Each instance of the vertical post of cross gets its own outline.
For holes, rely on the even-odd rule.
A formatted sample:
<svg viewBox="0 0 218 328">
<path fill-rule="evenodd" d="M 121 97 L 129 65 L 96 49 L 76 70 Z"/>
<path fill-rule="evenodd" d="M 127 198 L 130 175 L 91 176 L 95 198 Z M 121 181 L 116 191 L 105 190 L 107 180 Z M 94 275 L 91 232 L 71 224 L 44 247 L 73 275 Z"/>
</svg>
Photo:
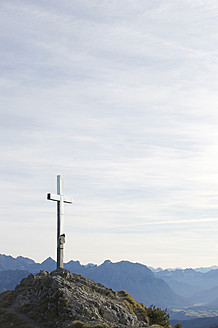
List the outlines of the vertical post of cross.
<svg viewBox="0 0 218 328">
<path fill-rule="evenodd" d="M 57 202 L 57 268 L 63 268 L 63 260 L 64 244 L 65 240 L 64 239 L 62 244 L 61 242 L 61 236 L 63 233 L 63 224 L 64 214 L 63 209 L 64 211 L 63 196 L 63 179 L 59 174 L 57 177 L 57 195 L 60 195 L 60 201 Z"/>
<path fill-rule="evenodd" d="M 57 202 L 57 269 L 59 268 L 63 268 L 64 256 L 64 252 L 65 234 L 63 233 L 64 213 L 64 203 L 72 203 L 72 199 L 71 199 L 64 197 L 63 192 L 63 179 L 59 174 L 57 177 L 57 194 L 50 194 L 52 193 L 47 194 L 47 198 L 48 200 L 52 200 Z"/>
</svg>

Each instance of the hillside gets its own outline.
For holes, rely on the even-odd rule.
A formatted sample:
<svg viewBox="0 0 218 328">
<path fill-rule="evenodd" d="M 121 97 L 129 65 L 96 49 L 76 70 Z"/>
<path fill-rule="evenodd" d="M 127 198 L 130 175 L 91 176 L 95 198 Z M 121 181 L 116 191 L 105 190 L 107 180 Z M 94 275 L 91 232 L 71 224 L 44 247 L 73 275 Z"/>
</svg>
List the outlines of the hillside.
<svg viewBox="0 0 218 328">
<path fill-rule="evenodd" d="M 87 265 L 81 265 L 79 261 L 71 261 L 64 264 L 64 267 L 73 273 L 81 274 L 85 277 L 93 280 L 98 283 L 102 283 L 107 287 L 116 290 L 125 290 L 132 295 L 137 301 L 142 302 L 147 306 L 154 304 L 157 306 L 164 308 L 174 306 L 186 306 L 190 304 L 182 296 L 178 295 L 170 288 L 166 282 L 156 276 L 147 266 L 137 263 L 133 263 L 126 261 L 121 261 L 116 263 L 106 260 L 104 263 L 98 266 L 93 264 Z M 37 273 L 41 270 L 54 271 L 56 266 L 56 262 L 50 258 L 39 264 L 30 259 L 22 257 L 14 258 L 10 256 L 0 255 L 0 265 L 1 267 L 14 270 L 19 269 L 26 270 L 33 273 Z M 4 288 L 4 286 L 0 284 L 0 287 Z"/>
<path fill-rule="evenodd" d="M 186 320 L 183 324 L 185 327 L 192 328 L 194 322 L 188 319 L 199 318 L 198 324 L 200 324 L 202 319 L 205 326 L 206 322 L 206 317 L 216 317 L 218 312 L 218 300 L 217 296 L 218 276 L 218 270 L 206 270 L 202 272 L 191 269 L 161 270 L 153 273 L 147 266 L 137 263 L 133 263 L 126 261 L 122 261 L 115 263 L 107 260 L 100 265 L 89 264 L 87 265 L 81 265 L 79 261 L 71 261 L 64 264 L 65 268 L 74 273 L 80 274 L 96 282 L 104 285 L 115 290 L 125 290 L 135 298 L 139 302 L 144 303 L 147 307 L 152 304 L 162 308 L 168 308 L 171 318 L 179 321 Z M 30 259 L 20 256 L 16 258 L 4 255 L 0 255 L 0 291 L 9 290 L 14 288 L 19 283 L 21 279 L 27 276 L 28 270 L 33 273 L 37 273 L 41 270 L 53 271 L 56 267 L 56 263 L 52 258 L 48 258 L 41 263 L 37 263 Z M 184 299 L 181 295 L 185 296 L 190 300 Z M 208 318 L 209 323 L 212 318 Z M 208 288 L 204 287 L 211 286 Z"/>
<path fill-rule="evenodd" d="M 218 304 L 218 286 L 212 288 L 204 290 L 194 294 L 190 299 L 190 302 L 191 300 L 193 304 L 196 303 L 208 304 L 213 304 L 217 306 Z M 217 283 L 218 285 L 218 282 Z"/>
<path fill-rule="evenodd" d="M 101 265 L 87 264 L 89 265 L 81 265 L 79 261 L 72 260 L 64 264 L 65 268 L 74 273 L 82 274 L 84 276 L 115 290 L 127 290 L 137 301 L 142 302 L 147 306 L 154 304 L 163 308 L 178 308 L 191 307 L 200 303 L 205 307 L 212 309 L 218 309 L 218 300 L 217 296 L 218 280 L 218 270 L 213 270 L 202 272 L 191 269 L 161 270 L 154 272 L 144 265 L 127 261 L 122 261 L 114 263 L 108 260 L 104 261 Z M 25 271 L 36 273 L 42 270 L 53 271 L 56 267 L 56 262 L 50 257 L 41 263 L 37 263 L 28 258 L 20 256 L 16 258 L 0 254 L 0 291 L 13 288 L 22 278 L 26 276 Z M 15 281 L 11 284 L 7 284 L 10 279 Z M 20 276 L 18 280 L 17 270 L 20 270 Z M 1 279 L 1 275 L 7 277 L 7 280 Z M 9 272 L 9 269 L 14 271 Z"/>
<path fill-rule="evenodd" d="M 77 274 L 73 274 L 67 270 L 63 269 L 59 269 L 50 273 L 43 271 L 36 275 L 30 274 L 27 278 L 23 279 L 14 291 L 9 291 L 5 292 L 0 295 L 0 327 L 7 328 L 13 326 L 17 328 L 31 328 L 36 327 L 40 328 L 51 327 L 63 328 L 70 327 L 80 328 L 91 327 L 99 328 L 108 327 L 149 327 L 148 323 L 155 324 L 154 313 L 150 311 L 144 305 L 137 302 L 128 294 L 124 291 L 115 292 L 114 290 L 105 287 L 101 284 L 98 284 Z"/>
<path fill-rule="evenodd" d="M 173 271 L 166 270 L 160 271 L 155 275 L 158 277 L 164 280 L 169 283 L 172 280 L 178 283 L 179 284 L 183 284 L 183 288 L 186 284 L 188 290 L 192 286 L 198 289 L 198 291 L 212 288 L 218 285 L 218 270 L 213 270 L 213 269 L 205 273 L 196 271 L 193 269 L 177 269 Z M 192 294 L 192 289 L 191 292 Z"/>
<path fill-rule="evenodd" d="M 164 280 L 171 288 L 175 292 L 180 295 L 188 299 L 192 305 L 200 303 L 218 308 L 218 300 L 217 296 L 218 284 L 218 270 L 213 269 L 209 271 L 205 272 L 201 272 L 191 269 L 187 269 L 183 270 L 181 269 L 177 269 L 173 271 L 167 270 L 163 270 L 155 273 L 156 277 Z"/>
<path fill-rule="evenodd" d="M 28 276 L 30 272 L 23 270 L 8 270 L 4 271 L 0 271 L 0 293 L 1 293 L 6 290 L 11 290 L 15 288 L 16 286 L 23 278 Z"/>
<path fill-rule="evenodd" d="M 80 273 L 88 278 L 101 283 L 110 288 L 117 290 L 127 290 L 137 301 L 142 302 L 148 306 L 152 304 L 162 307 L 178 306 L 187 305 L 185 299 L 173 292 L 169 287 L 162 279 L 158 279 L 149 268 L 144 265 L 137 263 L 133 263 L 125 261 L 114 263 L 108 260 L 99 266 L 89 267 L 84 267 L 82 271 L 80 265 Z M 74 268 L 72 264 L 70 270 L 75 273 L 78 268 L 78 262 Z"/>
</svg>

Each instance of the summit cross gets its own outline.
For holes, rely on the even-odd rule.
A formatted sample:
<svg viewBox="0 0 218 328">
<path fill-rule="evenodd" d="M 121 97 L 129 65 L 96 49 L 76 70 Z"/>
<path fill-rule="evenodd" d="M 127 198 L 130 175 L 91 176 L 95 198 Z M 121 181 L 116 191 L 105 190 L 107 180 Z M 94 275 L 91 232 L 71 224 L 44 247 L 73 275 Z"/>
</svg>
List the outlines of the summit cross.
<svg viewBox="0 0 218 328">
<path fill-rule="evenodd" d="M 57 203 L 57 269 L 59 268 L 63 268 L 64 255 L 64 251 L 65 235 L 63 232 L 64 216 L 64 203 L 72 203 L 72 199 L 68 198 L 63 195 L 63 179 L 59 174 L 57 177 L 57 194 L 48 193 L 47 195 L 47 199 L 49 200 L 56 201 Z"/>
</svg>

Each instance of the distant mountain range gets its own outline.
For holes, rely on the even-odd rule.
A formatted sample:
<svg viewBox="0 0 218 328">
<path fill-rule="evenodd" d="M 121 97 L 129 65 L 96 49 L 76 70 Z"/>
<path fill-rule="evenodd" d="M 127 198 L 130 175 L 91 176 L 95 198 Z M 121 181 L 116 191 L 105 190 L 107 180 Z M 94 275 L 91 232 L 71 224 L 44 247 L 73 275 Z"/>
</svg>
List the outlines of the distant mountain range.
<svg viewBox="0 0 218 328">
<path fill-rule="evenodd" d="M 13 290 L 16 286 L 21 280 L 29 275 L 29 272 L 24 270 L 7 270 L 5 271 L 0 271 L 0 293 L 1 293 L 7 290 Z"/>
<path fill-rule="evenodd" d="M 112 288 L 116 290 L 125 290 L 138 300 L 148 306 L 154 304 L 161 307 L 178 306 L 188 305 L 183 297 L 178 295 L 161 279 L 157 278 L 153 272 L 149 268 L 144 265 L 136 263 L 132 263 L 127 261 L 122 261 L 117 263 L 113 263 L 108 260 L 99 266 L 90 264 L 88 265 L 82 265 L 77 261 L 71 261 L 65 264 L 64 267 L 73 273 L 77 273 L 96 282 L 104 284 L 107 288 Z M 36 263 L 32 260 L 27 258 L 21 257 L 14 258 L 10 256 L 0 255 L 0 270 L 24 270 L 24 276 L 26 276 L 26 271 L 33 273 L 37 273 L 41 270 L 53 271 L 56 267 L 56 263 L 53 259 L 49 258 L 40 264 L 41 263 Z M 11 276 L 11 281 L 13 278 L 13 272 L 8 272 L 8 277 Z M 6 286 L 0 285 L 1 290 L 8 287 Z M 19 282 L 19 278 L 17 278 L 17 283 Z"/>
<path fill-rule="evenodd" d="M 157 306 L 172 309 L 180 309 L 180 310 L 171 311 L 171 317 L 180 319 L 197 318 L 199 312 L 211 315 L 218 315 L 218 268 L 215 266 L 210 269 L 206 268 L 190 269 L 170 269 L 164 270 L 160 268 L 154 269 L 138 263 L 133 263 L 126 261 L 122 261 L 115 263 L 107 260 L 101 265 L 90 264 L 86 265 L 81 265 L 79 261 L 72 261 L 64 264 L 64 267 L 73 273 L 77 273 L 96 282 L 101 283 L 107 287 L 116 290 L 125 290 L 133 296 L 138 301 L 143 303 L 147 306 L 154 304 Z M 27 276 L 28 272 L 37 273 L 41 270 L 45 270 L 50 272 L 56 269 L 56 262 L 50 257 L 41 263 L 37 263 L 31 259 L 20 256 L 16 258 L 4 255 L 0 255 L 0 291 L 7 289 L 12 289 L 22 278 Z M 193 311 L 193 306 L 198 303 L 200 306 Z M 184 311 L 181 309 L 187 307 Z M 190 308 L 189 314 L 187 309 Z"/>
<path fill-rule="evenodd" d="M 175 292 L 189 300 L 189 302 L 193 304 L 202 303 L 206 306 L 212 302 L 218 306 L 218 294 L 214 291 L 218 291 L 218 269 L 215 270 L 213 269 L 209 271 L 205 271 L 205 273 L 190 269 L 180 270 L 182 269 L 177 269 L 173 271 L 163 270 L 165 271 L 160 271 L 155 274 L 157 278 L 163 279 L 171 288 Z"/>
<path fill-rule="evenodd" d="M 204 273 L 209 272 L 209 271 L 218 269 L 218 266 L 212 266 L 210 267 L 201 267 L 193 269 L 194 270 L 197 272 L 201 272 Z M 161 267 L 155 268 L 148 266 L 149 270 L 150 269 L 154 272 L 158 272 L 167 270 L 168 271 L 182 270 L 184 269 L 178 268 L 172 268 L 162 269 Z"/>
</svg>

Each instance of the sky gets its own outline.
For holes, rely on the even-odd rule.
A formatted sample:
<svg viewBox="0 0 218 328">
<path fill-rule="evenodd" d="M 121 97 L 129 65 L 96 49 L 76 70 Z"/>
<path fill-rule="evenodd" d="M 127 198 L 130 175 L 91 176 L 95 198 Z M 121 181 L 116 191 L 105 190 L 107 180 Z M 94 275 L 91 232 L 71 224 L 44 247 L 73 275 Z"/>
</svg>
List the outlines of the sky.
<svg viewBox="0 0 218 328">
<path fill-rule="evenodd" d="M 73 204 L 65 204 L 64 230 L 66 235 L 65 261 L 78 260 L 83 264 L 92 263 L 100 264 L 108 258 L 113 262 L 127 260 L 155 267 L 194 267 L 218 265 L 218 18 L 218 3 L 214 0 L 71 0 L 37 0 L 0 0 L 0 209 L 0 253 L 13 256 L 25 256 L 40 262 L 49 257 L 56 258 L 56 204 L 46 199 L 47 192 L 56 193 L 56 176 L 63 175 L 65 195 L 73 198 Z"/>
</svg>

